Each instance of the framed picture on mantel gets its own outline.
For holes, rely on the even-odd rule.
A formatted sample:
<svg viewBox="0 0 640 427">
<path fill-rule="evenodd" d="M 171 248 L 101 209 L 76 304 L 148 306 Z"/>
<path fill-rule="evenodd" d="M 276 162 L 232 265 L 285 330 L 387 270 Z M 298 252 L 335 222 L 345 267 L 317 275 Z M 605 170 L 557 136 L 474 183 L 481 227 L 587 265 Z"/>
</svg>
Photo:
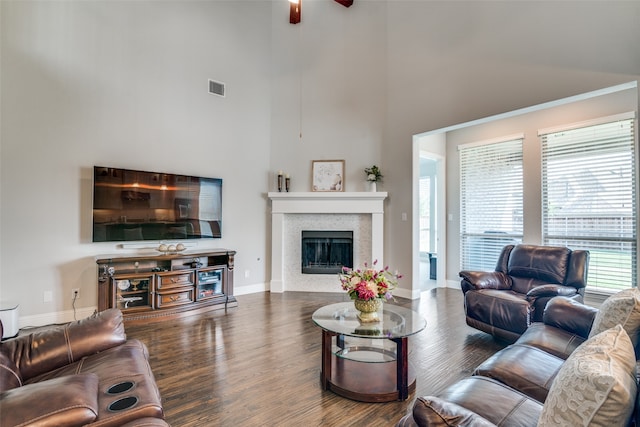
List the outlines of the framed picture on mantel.
<svg viewBox="0 0 640 427">
<path fill-rule="evenodd" d="M 345 161 L 343 160 L 312 160 L 312 191 L 325 192 L 329 192 L 344 191 Z"/>
</svg>

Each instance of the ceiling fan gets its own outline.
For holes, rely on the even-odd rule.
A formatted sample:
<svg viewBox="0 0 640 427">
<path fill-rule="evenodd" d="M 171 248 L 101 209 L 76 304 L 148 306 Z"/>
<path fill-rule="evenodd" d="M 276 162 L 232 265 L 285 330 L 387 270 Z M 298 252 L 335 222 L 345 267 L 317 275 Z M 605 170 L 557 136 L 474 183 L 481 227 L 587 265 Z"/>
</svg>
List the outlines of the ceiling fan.
<svg viewBox="0 0 640 427">
<path fill-rule="evenodd" d="M 301 4 L 302 0 L 289 0 L 290 4 L 290 24 L 298 24 L 301 20 Z M 333 0 L 346 7 L 350 7 L 353 3 L 353 0 Z"/>
</svg>

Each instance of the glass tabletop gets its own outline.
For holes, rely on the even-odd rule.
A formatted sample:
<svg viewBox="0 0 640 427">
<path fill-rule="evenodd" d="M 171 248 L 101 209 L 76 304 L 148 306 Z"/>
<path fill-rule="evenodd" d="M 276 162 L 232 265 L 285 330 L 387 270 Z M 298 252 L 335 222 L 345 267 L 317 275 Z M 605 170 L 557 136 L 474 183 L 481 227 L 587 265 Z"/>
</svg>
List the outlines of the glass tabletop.
<svg viewBox="0 0 640 427">
<path fill-rule="evenodd" d="M 312 318 L 313 322 L 322 329 L 341 335 L 366 338 L 401 338 L 418 333 L 426 327 L 426 320 L 418 313 L 410 309 L 390 304 L 384 302 L 379 322 L 369 323 L 361 323 L 357 316 L 357 312 L 352 301 L 328 305 L 320 308 L 313 313 Z"/>
</svg>

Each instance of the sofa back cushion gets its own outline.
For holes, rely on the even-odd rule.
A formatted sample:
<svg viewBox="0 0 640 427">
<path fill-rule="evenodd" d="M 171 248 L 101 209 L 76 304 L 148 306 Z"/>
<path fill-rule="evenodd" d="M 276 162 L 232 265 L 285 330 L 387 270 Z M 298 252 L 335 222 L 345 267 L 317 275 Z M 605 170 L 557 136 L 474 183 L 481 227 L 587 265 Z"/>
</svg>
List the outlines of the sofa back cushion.
<svg viewBox="0 0 640 427">
<path fill-rule="evenodd" d="M 521 294 L 525 294 L 529 293 L 532 289 L 544 286 L 549 286 L 549 282 L 547 281 L 529 277 L 511 276 L 512 290 Z M 552 286 L 557 286 L 556 284 Z"/>
<path fill-rule="evenodd" d="M 571 250 L 565 247 L 526 245 L 519 244 L 515 246 L 511 252 L 508 263 L 508 276 L 531 279 L 550 284 L 564 284 L 568 269 Z"/>
<path fill-rule="evenodd" d="M 633 347 L 627 333 L 618 325 L 587 340 L 572 353 L 560 369 L 551 386 L 538 423 L 538 427 L 555 426 L 626 426 L 633 413 L 637 389 L 635 375 L 635 356 Z"/>
<path fill-rule="evenodd" d="M 633 343 L 634 347 L 638 348 L 638 336 L 640 332 L 640 290 L 637 288 L 631 288 L 619 292 L 610 296 L 602 303 L 600 308 L 595 317 L 589 336 L 592 337 L 619 324 L 624 328 Z"/>
<path fill-rule="evenodd" d="M 82 358 L 121 344 L 126 341 L 122 313 L 116 309 L 109 309 L 84 319 L 61 326 L 34 332 L 28 335 L 22 335 L 2 343 L 2 350 L 15 364 L 19 370 L 22 380 L 26 382 L 33 377 L 69 364 Z"/>
</svg>

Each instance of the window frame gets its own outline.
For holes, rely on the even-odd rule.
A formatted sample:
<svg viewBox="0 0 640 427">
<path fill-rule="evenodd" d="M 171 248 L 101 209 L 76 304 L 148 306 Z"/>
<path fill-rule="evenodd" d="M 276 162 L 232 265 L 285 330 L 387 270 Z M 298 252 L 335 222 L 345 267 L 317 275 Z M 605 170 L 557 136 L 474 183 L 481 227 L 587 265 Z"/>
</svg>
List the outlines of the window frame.
<svg viewBox="0 0 640 427">
<path fill-rule="evenodd" d="M 543 245 L 563 245 L 573 249 L 585 249 L 590 251 L 590 262 L 587 280 L 588 292 L 610 293 L 637 285 L 638 254 L 637 245 L 637 228 L 638 222 L 637 195 L 637 141 L 635 112 L 631 112 L 537 131 L 541 149 L 541 230 Z M 569 194 L 576 193 L 575 200 L 581 201 L 583 206 L 571 206 Z M 566 186 L 562 198 L 554 187 Z M 567 233 L 559 232 L 561 223 Z M 585 203 L 586 196 L 590 197 L 590 203 Z M 580 198 L 578 193 L 586 193 Z M 562 163 L 565 158 L 570 160 Z"/>
</svg>

